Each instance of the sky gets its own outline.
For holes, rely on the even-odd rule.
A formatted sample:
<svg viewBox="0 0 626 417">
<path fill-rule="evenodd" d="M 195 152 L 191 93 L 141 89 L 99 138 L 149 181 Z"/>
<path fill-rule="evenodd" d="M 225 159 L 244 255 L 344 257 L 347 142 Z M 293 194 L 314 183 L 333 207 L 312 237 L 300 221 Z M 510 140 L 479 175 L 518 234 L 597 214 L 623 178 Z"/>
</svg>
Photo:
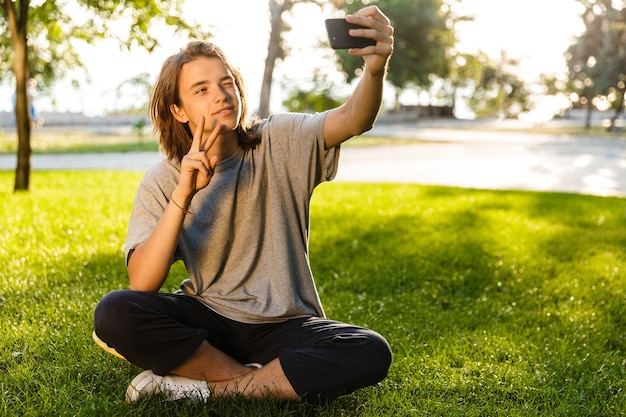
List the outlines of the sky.
<svg viewBox="0 0 626 417">
<path fill-rule="evenodd" d="M 581 5 L 573 0 L 463 0 L 458 12 L 468 15 L 475 15 L 474 21 L 458 28 L 462 45 L 470 51 L 480 49 L 492 56 L 498 56 L 500 50 L 505 50 L 515 57 L 522 59 L 522 71 L 530 77 L 535 76 L 542 72 L 566 71 L 564 53 L 573 38 L 585 29 L 580 16 L 582 12 Z"/>
<path fill-rule="evenodd" d="M 582 32 L 583 26 L 579 16 L 581 11 L 575 0 L 463 0 L 457 11 L 461 14 L 474 16 L 474 21 L 457 26 L 461 49 L 469 52 L 481 50 L 495 57 L 504 49 L 510 57 L 521 58 L 523 75 L 530 79 L 540 73 L 562 72 L 566 69 L 563 55 L 573 36 Z M 42 95 L 37 102 L 39 111 L 83 112 L 88 115 L 100 115 L 125 105 L 124 98 L 118 97 L 117 88 L 125 81 L 142 73 L 150 74 L 151 82 L 155 79 L 164 60 L 186 43 L 186 39 L 176 38 L 168 28 L 159 28 L 160 45 L 151 55 L 142 50 L 121 51 L 115 41 L 102 41 L 93 46 L 80 46 L 80 55 L 87 69 L 87 76 L 81 72 L 73 75 L 81 84 L 80 91 L 73 88 L 69 80 L 59 82 L 52 91 L 53 99 Z M 250 106 L 253 110 L 257 106 L 269 34 L 269 19 L 267 15 L 267 0 L 232 0 L 226 1 L 184 0 L 183 15 L 204 25 L 216 36 L 211 40 L 220 46 L 234 64 L 240 68 L 248 88 Z M 276 66 L 271 106 L 272 111 L 279 111 L 288 86 L 296 84 L 303 85 L 310 81 L 316 71 L 324 73 L 329 80 L 349 91 L 334 68 L 332 50 L 317 47 L 326 38 L 324 19 L 328 17 L 338 17 L 337 12 L 322 11 L 311 5 L 300 5 L 295 8 L 291 31 L 287 37 L 290 48 L 288 59 Z M 5 85 L 0 87 L 0 110 L 9 111 L 12 87 Z M 406 94 L 401 97 L 404 104 L 416 104 L 420 100 L 417 96 Z M 396 49 L 395 54 L 401 54 L 401 50 Z"/>
</svg>

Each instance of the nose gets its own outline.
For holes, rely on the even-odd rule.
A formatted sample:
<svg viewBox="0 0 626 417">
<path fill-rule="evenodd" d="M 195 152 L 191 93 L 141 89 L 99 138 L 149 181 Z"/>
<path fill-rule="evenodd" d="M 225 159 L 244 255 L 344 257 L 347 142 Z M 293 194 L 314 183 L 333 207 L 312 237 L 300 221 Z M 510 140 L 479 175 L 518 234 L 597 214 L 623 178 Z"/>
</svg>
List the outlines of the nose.
<svg viewBox="0 0 626 417">
<path fill-rule="evenodd" d="M 214 100 L 217 103 L 219 103 L 227 100 L 227 94 L 225 90 L 222 86 L 218 86 L 216 90 L 215 89 Z"/>
</svg>

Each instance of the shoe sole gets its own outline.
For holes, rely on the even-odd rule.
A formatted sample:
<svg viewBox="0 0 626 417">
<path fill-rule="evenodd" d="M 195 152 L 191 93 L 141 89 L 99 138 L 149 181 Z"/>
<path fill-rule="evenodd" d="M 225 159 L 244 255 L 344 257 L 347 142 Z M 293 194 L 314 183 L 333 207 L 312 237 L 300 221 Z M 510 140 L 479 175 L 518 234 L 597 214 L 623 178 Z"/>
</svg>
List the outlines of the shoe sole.
<svg viewBox="0 0 626 417">
<path fill-rule="evenodd" d="M 113 348 L 107 345 L 104 341 L 100 339 L 94 331 L 92 334 L 92 338 L 95 343 L 101 348 L 105 351 L 121 359 L 125 360 L 127 359 Z"/>
<path fill-rule="evenodd" d="M 145 370 L 134 378 L 131 382 L 127 389 L 126 394 L 126 402 L 131 403 L 136 402 L 146 392 L 157 393 L 156 387 L 159 385 L 155 381 L 155 374 L 150 370 Z"/>
</svg>

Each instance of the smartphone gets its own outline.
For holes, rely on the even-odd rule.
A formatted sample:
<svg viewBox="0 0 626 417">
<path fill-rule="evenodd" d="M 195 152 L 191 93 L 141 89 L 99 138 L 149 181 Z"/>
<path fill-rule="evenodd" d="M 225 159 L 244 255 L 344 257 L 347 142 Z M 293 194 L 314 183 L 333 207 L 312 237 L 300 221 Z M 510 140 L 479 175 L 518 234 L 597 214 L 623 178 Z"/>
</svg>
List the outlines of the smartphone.
<svg viewBox="0 0 626 417">
<path fill-rule="evenodd" d="M 325 22 L 327 32 L 331 47 L 334 49 L 340 49 L 363 48 L 368 46 L 377 44 L 375 40 L 367 38 L 355 37 L 349 35 L 349 29 L 365 28 L 362 26 L 349 23 L 343 18 L 334 18 L 332 19 L 326 19 Z"/>
</svg>

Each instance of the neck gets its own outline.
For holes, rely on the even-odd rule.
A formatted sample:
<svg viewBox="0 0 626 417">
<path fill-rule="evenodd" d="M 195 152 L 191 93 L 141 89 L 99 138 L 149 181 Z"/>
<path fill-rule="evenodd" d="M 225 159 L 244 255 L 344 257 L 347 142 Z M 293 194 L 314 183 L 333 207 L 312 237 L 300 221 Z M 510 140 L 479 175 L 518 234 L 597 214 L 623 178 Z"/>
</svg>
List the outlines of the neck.
<svg viewBox="0 0 626 417">
<path fill-rule="evenodd" d="M 224 134 L 219 135 L 217 139 L 207 154 L 208 157 L 217 156 L 218 162 L 222 160 L 227 158 L 235 153 L 239 148 L 239 143 L 236 132 L 231 131 Z"/>
</svg>

